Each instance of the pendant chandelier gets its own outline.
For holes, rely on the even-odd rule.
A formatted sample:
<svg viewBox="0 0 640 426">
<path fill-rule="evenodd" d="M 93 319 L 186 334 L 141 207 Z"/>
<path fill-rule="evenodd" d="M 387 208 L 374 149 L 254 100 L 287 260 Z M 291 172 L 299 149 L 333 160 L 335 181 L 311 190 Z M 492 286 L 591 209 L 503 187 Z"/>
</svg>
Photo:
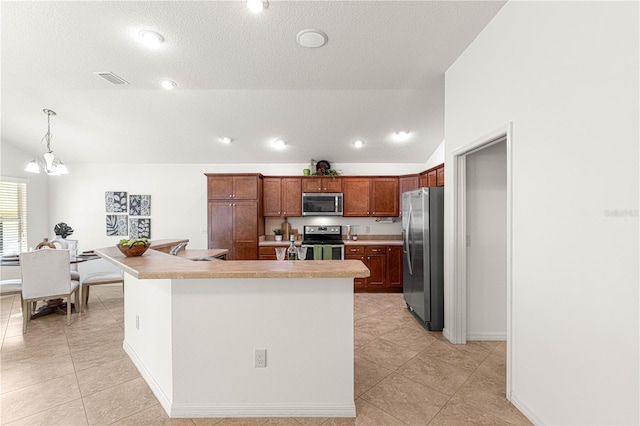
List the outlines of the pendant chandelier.
<svg viewBox="0 0 640 426">
<path fill-rule="evenodd" d="M 40 157 L 34 159 L 27 164 L 25 171 L 33 173 L 40 173 L 40 168 L 49 175 L 59 175 L 68 174 L 69 172 L 64 163 L 58 158 L 56 158 L 50 146 L 52 137 L 50 129 L 50 117 L 57 114 L 53 111 L 45 108 L 43 111 L 47 116 L 47 132 L 41 141 L 43 145 L 46 143 L 46 151 L 41 159 Z"/>
</svg>

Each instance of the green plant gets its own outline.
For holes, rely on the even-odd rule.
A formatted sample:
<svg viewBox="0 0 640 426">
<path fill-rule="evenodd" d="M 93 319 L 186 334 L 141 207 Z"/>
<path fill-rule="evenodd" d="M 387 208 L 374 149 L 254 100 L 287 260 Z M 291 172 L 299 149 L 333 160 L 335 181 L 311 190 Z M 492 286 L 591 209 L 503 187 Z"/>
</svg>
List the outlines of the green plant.
<svg viewBox="0 0 640 426">
<path fill-rule="evenodd" d="M 283 233 L 282 229 L 274 229 L 273 231 L 275 235 L 282 235 Z"/>
<path fill-rule="evenodd" d="M 54 233 L 64 239 L 68 236 L 73 234 L 74 231 L 70 226 L 63 222 L 60 222 L 54 226 Z"/>
<path fill-rule="evenodd" d="M 325 173 L 332 178 L 334 178 L 339 175 L 338 171 L 333 169 L 327 169 Z"/>
<path fill-rule="evenodd" d="M 141 238 L 137 239 L 121 239 L 118 243 L 118 245 L 125 245 L 131 247 L 135 245 L 148 245 L 149 243 L 147 238 Z"/>
</svg>

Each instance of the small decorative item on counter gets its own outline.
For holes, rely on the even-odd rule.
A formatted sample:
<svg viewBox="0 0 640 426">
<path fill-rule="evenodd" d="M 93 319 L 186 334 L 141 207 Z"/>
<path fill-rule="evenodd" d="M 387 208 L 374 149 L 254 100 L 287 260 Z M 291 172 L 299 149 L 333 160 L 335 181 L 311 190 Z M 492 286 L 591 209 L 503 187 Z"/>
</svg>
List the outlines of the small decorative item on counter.
<svg viewBox="0 0 640 426">
<path fill-rule="evenodd" d="M 357 233 L 356 235 L 355 233 L 352 237 L 353 242 L 354 241 L 357 241 L 358 239 Z"/>
<path fill-rule="evenodd" d="M 56 248 L 54 244 L 50 243 L 48 240 L 48 238 L 44 238 L 42 242 L 37 245 L 35 249 L 38 250 L 42 248 L 49 248 L 54 249 Z"/>
<path fill-rule="evenodd" d="M 275 241 L 282 241 L 282 236 L 283 232 L 282 229 L 275 229 L 273 230 L 275 237 Z"/>
<path fill-rule="evenodd" d="M 308 176 L 311 174 L 311 170 L 306 168 L 304 169 L 303 170 L 303 175 Z"/>
<path fill-rule="evenodd" d="M 297 250 L 295 246 L 294 237 L 292 234 L 290 237 L 290 245 L 288 249 L 287 250 L 288 256 L 288 260 L 297 260 Z"/>
<path fill-rule="evenodd" d="M 290 235 L 291 227 L 290 223 L 288 222 L 286 217 L 285 216 L 284 221 L 281 225 L 282 233 L 284 241 L 285 240 L 289 240 Z"/>
<path fill-rule="evenodd" d="M 124 239 L 120 240 L 117 246 L 120 251 L 127 257 L 141 256 L 148 249 L 150 245 L 149 241 L 145 238 L 141 238 L 139 239 Z"/>
</svg>

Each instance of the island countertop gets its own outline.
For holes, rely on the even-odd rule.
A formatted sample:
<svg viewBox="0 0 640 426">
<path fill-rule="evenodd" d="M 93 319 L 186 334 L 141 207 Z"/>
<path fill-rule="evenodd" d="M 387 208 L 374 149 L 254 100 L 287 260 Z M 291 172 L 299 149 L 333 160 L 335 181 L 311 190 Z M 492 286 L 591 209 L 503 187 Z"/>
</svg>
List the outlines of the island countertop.
<svg viewBox="0 0 640 426">
<path fill-rule="evenodd" d="M 94 250 L 96 254 L 133 276 L 140 279 L 187 279 L 210 278 L 364 278 L 370 275 L 369 269 L 359 260 L 290 261 L 264 260 L 228 261 L 198 261 L 188 260 L 199 256 L 191 256 L 188 249 L 180 256 L 176 256 L 150 249 L 141 256 L 135 257 L 126 257 L 114 246 Z M 209 257 L 213 257 L 209 249 Z"/>
</svg>

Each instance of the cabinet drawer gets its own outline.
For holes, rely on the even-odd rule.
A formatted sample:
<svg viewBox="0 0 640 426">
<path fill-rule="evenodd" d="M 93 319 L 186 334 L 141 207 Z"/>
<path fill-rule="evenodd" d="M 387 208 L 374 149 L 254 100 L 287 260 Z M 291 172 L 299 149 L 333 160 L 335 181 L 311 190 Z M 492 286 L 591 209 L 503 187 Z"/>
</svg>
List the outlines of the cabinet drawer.
<svg viewBox="0 0 640 426">
<path fill-rule="evenodd" d="M 383 246 L 366 246 L 365 250 L 365 254 L 367 255 L 380 254 L 385 254 L 385 247 Z"/>
<path fill-rule="evenodd" d="M 259 259 L 262 260 L 276 260 L 275 247 L 273 246 L 260 246 L 259 249 Z"/>
<path fill-rule="evenodd" d="M 364 255 L 365 251 L 364 246 L 356 245 L 345 245 L 345 256 L 351 254 L 355 254 Z"/>
</svg>

